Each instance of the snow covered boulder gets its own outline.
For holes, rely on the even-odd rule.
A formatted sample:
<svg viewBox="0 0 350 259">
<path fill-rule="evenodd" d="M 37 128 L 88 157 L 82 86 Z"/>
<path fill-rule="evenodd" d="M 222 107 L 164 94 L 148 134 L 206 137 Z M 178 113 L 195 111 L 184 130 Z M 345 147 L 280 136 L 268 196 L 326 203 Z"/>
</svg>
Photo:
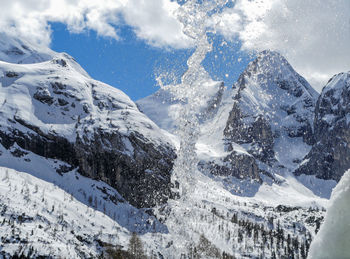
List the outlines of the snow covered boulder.
<svg viewBox="0 0 350 259">
<path fill-rule="evenodd" d="M 339 181 L 345 171 L 350 168 L 350 72 L 338 74 L 331 78 L 324 88 L 317 102 L 315 110 L 315 143 L 310 152 L 305 158 L 304 162 L 295 172 L 296 175 L 304 174 L 309 175 L 316 175 L 316 177 L 323 179 L 330 179 Z"/>
<path fill-rule="evenodd" d="M 91 178 L 104 181 L 116 189 L 130 203 L 138 207 L 150 207 L 157 203 L 166 201 L 170 194 L 170 177 L 175 154 L 174 149 L 167 137 L 163 133 L 147 116 L 140 112 L 135 104 L 122 92 L 115 88 L 90 78 L 74 59 L 68 55 L 55 53 L 54 57 L 48 61 L 30 64 L 17 64 L 0 61 L 0 144 L 9 149 L 17 144 L 20 148 L 30 151 L 43 157 L 57 159 L 67 163 L 71 166 L 63 168 L 58 173 L 63 173 L 78 167 L 80 173 Z"/>
<path fill-rule="evenodd" d="M 320 229 L 320 230 L 311 244 L 308 258 L 313 259 L 331 258 L 335 259 L 350 258 L 350 184 L 350 169 L 343 176 L 338 184 L 333 191 L 328 209 L 325 218 L 325 220 Z"/>
</svg>

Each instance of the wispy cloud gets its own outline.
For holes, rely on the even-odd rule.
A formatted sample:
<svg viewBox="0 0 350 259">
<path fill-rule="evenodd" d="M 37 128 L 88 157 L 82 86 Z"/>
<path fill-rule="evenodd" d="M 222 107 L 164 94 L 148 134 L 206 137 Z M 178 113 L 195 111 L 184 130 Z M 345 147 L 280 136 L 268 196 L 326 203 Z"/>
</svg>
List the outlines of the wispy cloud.
<svg viewBox="0 0 350 259">
<path fill-rule="evenodd" d="M 26 38 L 41 44 L 49 45 L 51 32 L 49 25 L 50 22 L 60 22 L 66 24 L 69 30 L 74 33 L 80 33 L 87 29 L 94 30 L 101 36 L 119 39 L 118 30 L 121 26 L 128 25 L 132 27 L 138 37 L 155 46 L 170 46 L 176 48 L 186 48 L 190 46 L 191 42 L 182 32 L 182 25 L 176 18 L 174 10 L 178 8 L 178 4 L 169 0 L 71 0 L 2 0 L 0 12 L 0 31 L 5 31 L 14 35 Z"/>
<path fill-rule="evenodd" d="M 237 39 L 241 41 L 245 50 L 254 50 L 273 49 L 278 51 L 285 55 L 299 73 L 303 74 L 319 91 L 332 74 L 350 70 L 350 1 L 344 0 L 327 1 L 321 0 L 237 0 L 234 7 L 225 11 L 221 16 L 215 18 L 220 21 L 217 25 L 217 30 L 223 34 L 228 40 Z"/>
<path fill-rule="evenodd" d="M 249 51 L 254 50 L 272 49 L 281 52 L 301 74 L 305 76 L 318 90 L 333 73 L 350 70 L 350 0 L 236 0 L 231 8 L 226 9 L 221 13 L 213 14 L 207 25 L 213 27 L 228 40 L 239 40 L 242 44 L 242 48 Z M 179 4 L 175 1 L 167 0 L 33 0 L 2 0 L 0 11 L 0 30 L 46 45 L 50 45 L 50 22 L 60 22 L 65 23 L 71 32 L 79 33 L 85 30 L 94 30 L 101 36 L 119 39 L 118 29 L 125 25 L 131 26 L 138 37 L 154 46 L 161 47 L 186 48 L 192 46 L 191 41 L 182 31 L 182 25 L 177 19 L 175 10 L 179 8 Z"/>
</svg>

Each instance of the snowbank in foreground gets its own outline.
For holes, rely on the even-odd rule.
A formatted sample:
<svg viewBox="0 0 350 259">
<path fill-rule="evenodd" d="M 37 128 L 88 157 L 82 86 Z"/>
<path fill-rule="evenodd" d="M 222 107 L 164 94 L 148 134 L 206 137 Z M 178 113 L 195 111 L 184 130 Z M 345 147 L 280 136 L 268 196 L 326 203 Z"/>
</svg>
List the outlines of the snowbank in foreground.
<svg viewBox="0 0 350 259">
<path fill-rule="evenodd" d="M 309 258 L 350 258 L 350 184 L 350 169 L 344 175 L 333 191 L 325 219 L 320 231 L 312 243 L 310 249 Z"/>
</svg>

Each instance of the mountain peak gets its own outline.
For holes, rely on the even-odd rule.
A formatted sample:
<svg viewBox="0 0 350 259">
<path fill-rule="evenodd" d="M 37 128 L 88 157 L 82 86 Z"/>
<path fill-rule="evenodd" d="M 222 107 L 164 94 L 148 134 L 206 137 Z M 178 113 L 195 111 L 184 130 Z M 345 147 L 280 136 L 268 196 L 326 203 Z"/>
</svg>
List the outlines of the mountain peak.
<svg viewBox="0 0 350 259">
<path fill-rule="evenodd" d="M 344 83 L 345 83 L 347 87 L 350 87 L 350 71 L 346 72 L 343 72 L 336 74 L 332 77 L 330 79 L 327 83 L 322 92 L 326 92 L 332 89 L 333 89 L 333 91 L 339 90 L 344 88 Z M 349 82 L 349 83 L 346 84 L 346 82 Z"/>
<path fill-rule="evenodd" d="M 245 71 L 243 74 L 254 75 L 265 74 L 263 75 L 269 76 L 273 75 L 274 76 L 289 76 L 297 74 L 296 72 L 285 58 L 279 53 L 275 51 L 268 50 L 264 50 L 257 55 L 256 59 L 249 63 Z"/>
<path fill-rule="evenodd" d="M 260 58 L 266 58 L 283 59 L 285 62 L 286 60 L 279 52 L 267 49 L 268 50 L 264 50 L 258 53 L 257 57 Z"/>
<path fill-rule="evenodd" d="M 242 73 L 234 87 L 234 103 L 227 122 L 224 134 L 229 150 L 234 148 L 235 144 L 243 145 L 251 156 L 269 166 L 276 166 L 282 165 L 290 170 L 296 167 L 296 162 L 302 159 L 305 155 L 313 141 L 312 135 L 313 129 L 313 113 L 316 100 L 318 94 L 308 83 L 304 78 L 297 73 L 282 55 L 274 51 L 267 50 L 258 54 L 256 59 L 248 64 L 246 70 Z M 286 156 L 284 151 L 285 147 L 290 147 L 291 152 Z"/>
<path fill-rule="evenodd" d="M 350 110 L 350 72 L 346 72 L 337 74 L 331 78 L 324 88 L 316 104 L 315 111 L 315 120 L 314 127 L 315 143 L 309 153 L 305 158 L 305 163 L 301 164 L 299 168 L 295 171 L 295 175 L 306 174 L 316 175 L 320 179 L 331 179 L 339 181 L 345 171 L 349 168 L 350 164 L 349 154 L 350 154 L 349 140 Z"/>
<path fill-rule="evenodd" d="M 259 91 L 252 94 L 259 94 L 260 91 L 276 92 L 276 87 L 280 88 L 283 90 L 287 90 L 289 94 L 299 97 L 304 94 L 316 101 L 318 94 L 302 76 L 298 74 L 284 57 L 279 52 L 268 50 L 264 50 L 257 55 L 256 59 L 250 62 L 244 72 L 240 76 L 234 87 L 238 87 L 240 92 L 247 86 L 251 87 L 259 85 Z M 251 83 L 255 81 L 255 84 Z"/>
<path fill-rule="evenodd" d="M 40 46 L 38 45 L 21 39 L 15 38 L 8 34 L 0 31 L 0 61 L 4 61 L 9 63 L 26 64 L 37 63 L 47 61 L 51 59 L 55 54 L 55 52 L 44 46 Z"/>
</svg>

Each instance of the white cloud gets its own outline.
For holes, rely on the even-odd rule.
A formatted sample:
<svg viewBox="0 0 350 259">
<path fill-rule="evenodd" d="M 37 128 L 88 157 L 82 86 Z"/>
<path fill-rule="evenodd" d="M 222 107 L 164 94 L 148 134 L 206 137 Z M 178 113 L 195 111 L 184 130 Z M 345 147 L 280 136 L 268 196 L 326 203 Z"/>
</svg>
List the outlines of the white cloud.
<svg viewBox="0 0 350 259">
<path fill-rule="evenodd" d="M 182 25 L 176 17 L 174 12 L 179 6 L 176 2 L 172 2 L 164 0 L 129 0 L 126 4 L 123 11 L 126 22 L 135 28 L 137 36 L 149 42 L 150 44 L 158 46 L 171 46 L 177 48 L 186 48 L 191 46 L 191 41 L 182 33 Z"/>
<path fill-rule="evenodd" d="M 25 38 L 40 44 L 49 45 L 50 41 L 50 29 L 48 25 L 49 22 L 61 22 L 66 24 L 71 32 L 75 33 L 79 33 L 87 29 L 95 30 L 100 36 L 104 36 L 119 39 L 118 30 L 119 26 L 125 25 L 124 22 L 133 27 L 137 36 L 151 44 L 162 47 L 167 46 L 178 48 L 189 47 L 191 42 L 182 32 L 181 24 L 177 20 L 173 13 L 178 6 L 178 4 L 169 0 L 58 0 L 2 0 L 0 12 L 0 31 L 10 32 L 11 34 Z"/>
<path fill-rule="evenodd" d="M 345 0 L 237 0 L 235 6 L 230 10 L 224 12 L 226 17 L 223 21 L 227 20 L 226 24 L 222 24 L 217 30 L 229 39 L 237 37 L 242 41 L 243 49 L 248 50 L 254 50 L 273 49 L 282 53 L 289 60 L 296 70 L 309 80 L 318 91 L 327 81 L 333 74 L 350 70 L 350 0 Z"/>
<path fill-rule="evenodd" d="M 329 77 L 338 72 L 350 70 L 350 0 L 236 0 L 233 8 L 226 9 L 222 14 L 213 14 L 208 24 L 228 39 L 241 41 L 243 50 L 256 50 L 271 49 L 279 51 L 288 59 L 298 72 L 304 76 L 319 90 Z M 87 29 L 95 30 L 99 35 L 119 39 L 118 29 L 126 24 L 132 27 L 138 37 L 155 46 L 165 47 L 184 48 L 191 46 L 191 40 L 182 33 L 183 26 L 178 20 L 174 12 L 179 6 L 176 1 L 168 0 L 1 0 L 0 17 L 0 30 L 49 46 L 51 34 L 48 22 L 64 22 L 72 32 L 79 33 Z"/>
</svg>

